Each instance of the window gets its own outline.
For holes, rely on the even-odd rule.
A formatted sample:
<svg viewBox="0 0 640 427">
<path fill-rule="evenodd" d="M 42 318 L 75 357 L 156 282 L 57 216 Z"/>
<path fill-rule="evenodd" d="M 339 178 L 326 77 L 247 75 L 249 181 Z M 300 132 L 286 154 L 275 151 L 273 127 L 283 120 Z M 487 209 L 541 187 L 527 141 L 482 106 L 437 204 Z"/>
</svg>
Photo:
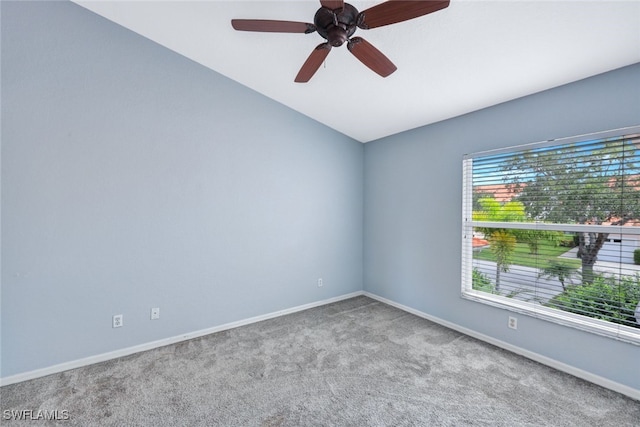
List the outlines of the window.
<svg viewBox="0 0 640 427">
<path fill-rule="evenodd" d="M 640 126 L 468 155 L 463 160 L 463 210 L 462 297 L 633 343 L 640 343 Z"/>
</svg>

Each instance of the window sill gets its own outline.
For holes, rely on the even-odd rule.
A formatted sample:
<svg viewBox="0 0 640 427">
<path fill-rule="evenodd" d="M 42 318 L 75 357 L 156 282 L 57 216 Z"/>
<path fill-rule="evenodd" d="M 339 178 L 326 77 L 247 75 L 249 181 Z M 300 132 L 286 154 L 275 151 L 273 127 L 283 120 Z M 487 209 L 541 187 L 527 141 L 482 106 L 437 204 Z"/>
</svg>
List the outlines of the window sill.
<svg viewBox="0 0 640 427">
<path fill-rule="evenodd" d="M 516 300 L 502 296 L 490 294 L 481 291 L 471 290 L 466 290 L 462 292 L 462 298 L 526 315 L 569 327 L 626 342 L 640 346 L 640 329 L 582 316 L 567 312 L 546 307 L 539 304 L 523 301 Z"/>
</svg>

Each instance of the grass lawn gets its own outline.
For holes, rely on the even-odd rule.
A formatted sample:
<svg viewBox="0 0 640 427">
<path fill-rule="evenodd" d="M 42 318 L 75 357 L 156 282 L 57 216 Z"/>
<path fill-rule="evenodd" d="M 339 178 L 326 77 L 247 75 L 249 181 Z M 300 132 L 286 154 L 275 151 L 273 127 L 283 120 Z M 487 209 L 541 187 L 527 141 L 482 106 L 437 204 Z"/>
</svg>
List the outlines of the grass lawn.
<svg viewBox="0 0 640 427">
<path fill-rule="evenodd" d="M 525 243 L 516 243 L 515 249 L 511 257 L 510 265 L 518 265 L 539 268 L 543 268 L 547 266 L 547 262 L 553 260 L 562 262 L 577 268 L 581 268 L 581 260 L 576 259 L 557 258 L 568 250 L 566 247 L 555 246 L 551 244 L 545 245 L 541 244 L 537 255 L 530 254 L 529 246 Z M 479 252 L 474 253 L 474 259 L 492 261 L 496 261 L 490 247 L 485 247 Z"/>
</svg>

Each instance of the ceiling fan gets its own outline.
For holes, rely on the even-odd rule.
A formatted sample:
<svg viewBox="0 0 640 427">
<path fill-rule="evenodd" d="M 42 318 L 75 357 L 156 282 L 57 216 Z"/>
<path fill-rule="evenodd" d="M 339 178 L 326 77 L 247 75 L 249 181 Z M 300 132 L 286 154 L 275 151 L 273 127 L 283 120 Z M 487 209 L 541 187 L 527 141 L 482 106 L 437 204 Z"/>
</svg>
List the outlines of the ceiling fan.
<svg viewBox="0 0 640 427">
<path fill-rule="evenodd" d="M 240 31 L 302 33 L 308 34 L 317 31 L 326 41 L 315 48 L 302 66 L 296 77 L 295 82 L 303 83 L 308 82 L 319 68 L 329 53 L 332 47 L 338 47 L 347 42 L 347 48 L 356 58 L 373 71 L 385 78 L 398 68 L 381 52 L 361 37 L 352 37 L 357 28 L 367 30 L 416 18 L 446 8 L 451 1 L 391 0 L 384 2 L 360 12 L 353 6 L 341 0 L 320 0 L 321 5 L 314 17 L 314 23 L 275 20 L 235 19 L 231 21 L 233 28 Z"/>
</svg>

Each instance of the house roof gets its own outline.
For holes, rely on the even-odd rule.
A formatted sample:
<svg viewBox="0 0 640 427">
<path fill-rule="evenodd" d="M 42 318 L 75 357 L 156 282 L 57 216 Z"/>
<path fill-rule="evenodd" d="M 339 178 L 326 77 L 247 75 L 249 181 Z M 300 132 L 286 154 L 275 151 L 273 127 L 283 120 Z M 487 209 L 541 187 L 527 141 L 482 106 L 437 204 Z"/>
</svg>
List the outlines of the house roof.
<svg viewBox="0 0 640 427">
<path fill-rule="evenodd" d="M 621 223 L 623 219 L 620 217 L 611 217 L 601 223 L 600 225 L 618 225 L 630 227 L 636 227 L 640 226 L 640 219 L 630 219 L 625 221 Z"/>
<path fill-rule="evenodd" d="M 492 184 L 490 185 L 478 185 L 473 187 L 474 191 L 478 193 L 483 193 L 483 194 L 492 196 L 496 200 L 503 203 L 511 200 L 521 191 L 514 186 L 510 186 L 506 184 Z M 521 188 L 527 184 L 520 184 L 520 188 Z"/>
<path fill-rule="evenodd" d="M 473 237 L 472 242 L 472 246 L 475 250 L 475 248 L 479 248 L 490 245 L 489 244 L 489 242 L 487 240 L 476 237 Z"/>
</svg>

